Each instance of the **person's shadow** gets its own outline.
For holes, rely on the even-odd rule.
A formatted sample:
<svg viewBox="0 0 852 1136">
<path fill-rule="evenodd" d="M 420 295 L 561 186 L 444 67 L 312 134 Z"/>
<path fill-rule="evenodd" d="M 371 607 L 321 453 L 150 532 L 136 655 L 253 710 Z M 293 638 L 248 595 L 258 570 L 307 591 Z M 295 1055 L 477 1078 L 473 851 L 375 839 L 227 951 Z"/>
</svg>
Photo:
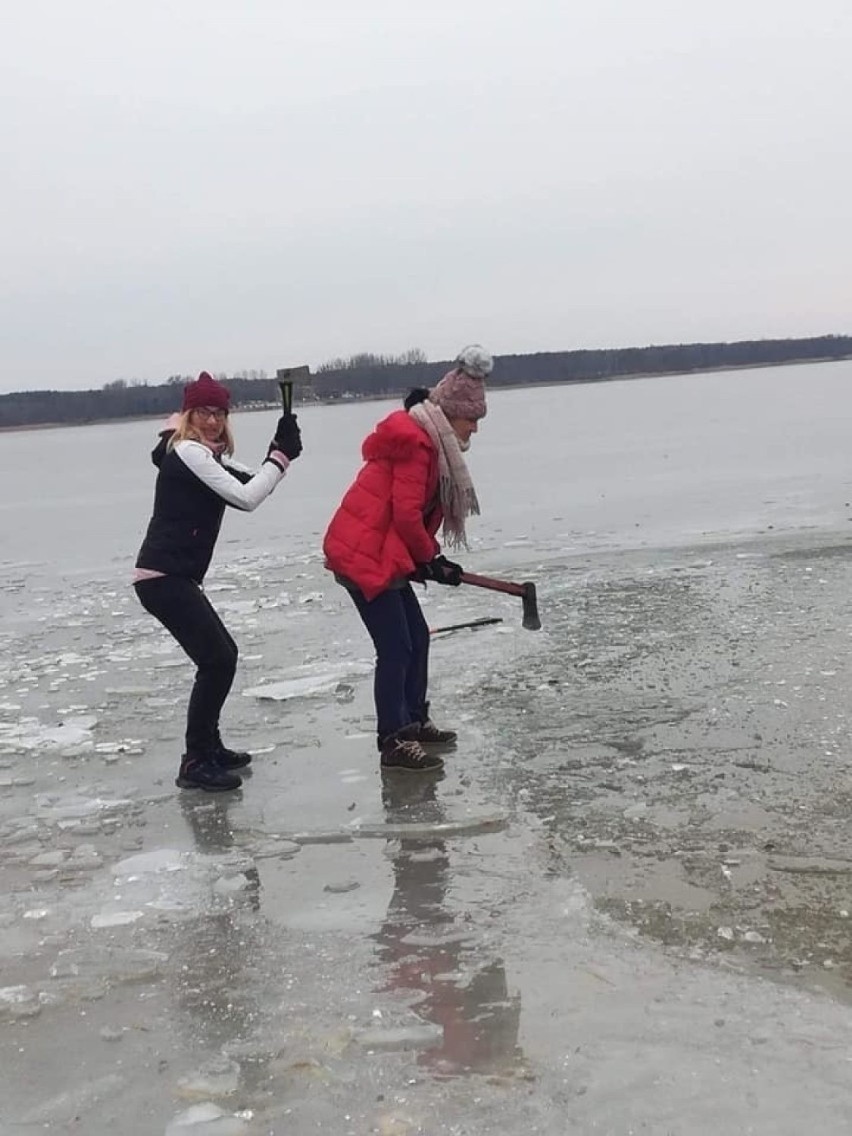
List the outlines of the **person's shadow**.
<svg viewBox="0 0 852 1136">
<path fill-rule="evenodd" d="M 385 919 L 376 937 L 378 957 L 388 972 L 382 989 L 419 992 L 421 996 L 412 1009 L 427 1021 L 442 1028 L 441 1042 L 421 1051 L 417 1062 L 444 1076 L 469 1073 L 514 1074 L 523 1069 L 523 1054 L 518 1044 L 521 1003 L 520 994 L 510 994 L 505 969 L 500 958 L 478 966 L 470 936 L 460 912 L 452 911 L 447 899 L 452 881 L 451 858 L 444 838 L 426 835 L 388 840 L 394 875 L 394 888 Z M 436 778 L 423 781 L 406 774 L 384 774 L 381 794 L 388 824 L 438 825 L 446 817 L 436 794 Z"/>
</svg>

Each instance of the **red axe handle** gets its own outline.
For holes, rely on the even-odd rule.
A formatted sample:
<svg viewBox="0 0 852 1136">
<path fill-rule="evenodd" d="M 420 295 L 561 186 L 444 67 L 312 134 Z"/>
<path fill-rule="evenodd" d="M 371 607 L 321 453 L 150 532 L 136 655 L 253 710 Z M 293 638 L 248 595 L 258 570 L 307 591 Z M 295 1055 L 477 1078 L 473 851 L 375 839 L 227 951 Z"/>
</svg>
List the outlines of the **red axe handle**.
<svg viewBox="0 0 852 1136">
<path fill-rule="evenodd" d="M 461 582 L 463 583 L 498 591 L 517 596 L 523 596 L 525 585 L 513 582 L 505 581 L 471 573 L 463 572 L 461 576 Z"/>
</svg>

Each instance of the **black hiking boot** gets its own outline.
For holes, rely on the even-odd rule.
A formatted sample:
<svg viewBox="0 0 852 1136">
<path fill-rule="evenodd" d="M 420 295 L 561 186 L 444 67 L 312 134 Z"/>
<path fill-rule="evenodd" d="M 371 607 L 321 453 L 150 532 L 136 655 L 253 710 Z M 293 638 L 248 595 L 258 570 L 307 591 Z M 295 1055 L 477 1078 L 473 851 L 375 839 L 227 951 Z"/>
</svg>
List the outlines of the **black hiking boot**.
<svg viewBox="0 0 852 1136">
<path fill-rule="evenodd" d="M 179 788 L 198 789 L 213 792 L 229 791 L 237 789 L 243 784 L 239 775 L 229 771 L 211 757 L 191 757 L 184 754 L 175 783 Z"/>
<path fill-rule="evenodd" d="M 436 755 L 427 753 L 418 740 L 420 725 L 415 723 L 400 730 L 384 739 L 380 745 L 380 766 L 383 771 L 393 770 L 397 771 L 421 773 L 434 772 L 443 768 L 443 760 Z"/>
<path fill-rule="evenodd" d="M 225 769 L 232 770 L 244 768 L 250 765 L 252 761 L 252 757 L 250 753 L 243 751 L 235 751 L 225 746 L 217 728 L 215 734 L 212 752 L 215 761 Z"/>
<path fill-rule="evenodd" d="M 244 768 L 251 765 L 252 761 L 252 757 L 250 753 L 243 751 L 235 751 L 228 748 L 221 744 L 214 752 L 215 761 L 226 770 L 235 770 Z"/>
</svg>

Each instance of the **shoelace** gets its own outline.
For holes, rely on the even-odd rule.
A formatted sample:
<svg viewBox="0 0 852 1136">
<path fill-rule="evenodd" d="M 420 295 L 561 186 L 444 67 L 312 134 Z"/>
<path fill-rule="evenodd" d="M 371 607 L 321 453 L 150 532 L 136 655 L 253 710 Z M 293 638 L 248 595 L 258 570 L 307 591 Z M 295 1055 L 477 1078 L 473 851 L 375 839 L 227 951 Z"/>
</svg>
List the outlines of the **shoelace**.
<svg viewBox="0 0 852 1136">
<path fill-rule="evenodd" d="M 422 762 L 426 756 L 418 742 L 413 740 L 400 741 L 399 746 L 403 756 L 408 759 L 418 762 Z"/>
</svg>

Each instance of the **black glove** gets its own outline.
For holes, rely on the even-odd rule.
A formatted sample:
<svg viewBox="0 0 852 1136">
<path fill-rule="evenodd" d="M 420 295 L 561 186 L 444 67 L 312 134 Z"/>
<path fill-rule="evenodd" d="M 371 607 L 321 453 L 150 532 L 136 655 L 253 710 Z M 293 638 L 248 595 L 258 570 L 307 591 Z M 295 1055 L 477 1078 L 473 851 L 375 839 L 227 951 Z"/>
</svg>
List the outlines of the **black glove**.
<svg viewBox="0 0 852 1136">
<path fill-rule="evenodd" d="M 460 586 L 463 569 L 459 564 L 450 561 L 443 555 L 438 555 L 425 566 L 429 578 L 440 584 L 452 586 Z"/>
<path fill-rule="evenodd" d="M 280 418 L 277 425 L 274 439 L 269 447 L 269 451 L 278 450 L 291 460 L 295 460 L 302 453 L 302 446 L 300 430 L 295 415 L 286 411 Z"/>
</svg>

